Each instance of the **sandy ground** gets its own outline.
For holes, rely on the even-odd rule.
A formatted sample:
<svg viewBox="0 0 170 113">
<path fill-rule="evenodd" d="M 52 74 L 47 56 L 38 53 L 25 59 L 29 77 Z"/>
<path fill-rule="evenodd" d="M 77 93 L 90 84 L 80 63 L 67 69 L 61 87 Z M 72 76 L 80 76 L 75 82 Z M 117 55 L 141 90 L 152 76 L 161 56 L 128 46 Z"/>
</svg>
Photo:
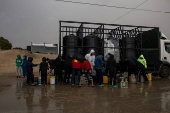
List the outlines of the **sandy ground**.
<svg viewBox="0 0 170 113">
<path fill-rule="evenodd" d="M 17 55 L 20 54 L 22 56 L 27 55 L 28 57 L 32 57 L 34 58 L 33 63 L 36 64 L 40 64 L 42 57 L 51 58 L 49 59 L 54 59 L 58 56 L 56 55 L 49 54 L 35 53 L 30 53 L 29 51 L 25 50 L 11 49 L 13 50 L 5 50 L 7 51 L 0 50 L 0 76 L 11 77 L 16 77 L 16 71 L 15 60 Z M 39 76 L 38 73 L 38 71 L 39 67 L 35 67 L 34 70 L 34 72 L 35 76 Z"/>
</svg>

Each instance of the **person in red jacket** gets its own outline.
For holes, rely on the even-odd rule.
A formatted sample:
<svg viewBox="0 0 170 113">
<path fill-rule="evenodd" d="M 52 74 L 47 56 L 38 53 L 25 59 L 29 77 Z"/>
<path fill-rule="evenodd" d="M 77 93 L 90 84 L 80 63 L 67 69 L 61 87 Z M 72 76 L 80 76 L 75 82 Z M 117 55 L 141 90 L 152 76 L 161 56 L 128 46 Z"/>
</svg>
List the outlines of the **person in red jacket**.
<svg viewBox="0 0 170 113">
<path fill-rule="evenodd" d="M 77 86 L 80 87 L 81 87 L 80 82 L 81 68 L 82 63 L 78 60 L 76 56 L 74 56 L 72 62 L 71 60 L 72 68 L 72 80 L 71 81 L 73 86 L 75 83 L 76 82 Z M 75 82 L 75 78 L 76 74 L 78 77 L 77 82 L 76 80 Z"/>
<path fill-rule="evenodd" d="M 91 66 L 89 61 L 84 58 L 84 60 L 82 64 L 82 71 L 86 73 L 85 74 L 86 80 L 85 78 L 86 82 L 86 85 L 88 85 L 88 82 L 91 81 L 92 87 L 94 87 L 93 80 L 93 78 L 91 74 L 92 70 Z"/>
</svg>

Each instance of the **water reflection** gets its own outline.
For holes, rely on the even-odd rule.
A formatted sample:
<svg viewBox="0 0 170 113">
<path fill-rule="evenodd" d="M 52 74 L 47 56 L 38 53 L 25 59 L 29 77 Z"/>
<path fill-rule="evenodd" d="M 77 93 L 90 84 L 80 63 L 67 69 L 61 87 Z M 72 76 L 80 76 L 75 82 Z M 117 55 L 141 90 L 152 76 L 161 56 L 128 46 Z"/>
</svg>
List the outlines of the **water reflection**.
<svg viewBox="0 0 170 113">
<path fill-rule="evenodd" d="M 15 91 L 17 99 L 18 100 L 20 100 L 23 94 L 23 90 L 22 90 L 24 86 L 22 85 L 24 84 L 23 81 L 17 79 L 16 84 L 16 93 Z"/>
<path fill-rule="evenodd" d="M 161 108 L 166 111 L 169 111 L 170 107 L 170 90 L 169 92 L 165 92 L 161 93 Z"/>
<path fill-rule="evenodd" d="M 94 88 L 90 87 L 86 87 L 85 85 L 79 88 L 78 87 L 74 87 L 70 85 L 57 85 L 37 86 L 25 86 L 25 81 L 21 80 L 23 79 L 17 79 L 15 85 L 16 83 L 16 89 L 14 89 L 14 96 L 18 99 L 19 103 L 23 102 L 24 106 L 26 101 L 27 113 L 32 113 L 38 111 L 42 113 L 46 113 L 50 111 L 56 112 L 59 113 L 68 113 L 72 111 L 83 113 L 86 112 L 98 112 L 107 113 L 115 111 L 116 112 L 121 112 L 119 111 L 125 112 L 125 111 L 129 112 L 129 107 L 133 107 L 135 108 L 131 111 L 137 112 L 136 108 L 141 106 L 147 109 L 153 108 L 157 108 L 161 109 L 161 108 L 167 112 L 169 111 L 170 107 L 170 91 L 164 92 L 162 92 L 162 89 L 166 89 L 164 87 L 165 85 L 159 81 L 160 83 L 151 82 L 144 84 L 145 83 L 139 84 L 129 84 L 129 88 L 123 88 L 125 89 L 117 88 L 110 88 L 106 85 L 102 88 L 95 86 Z M 167 81 L 167 90 L 169 90 L 169 81 Z M 158 103 L 155 105 L 153 104 Z M 24 98 L 21 97 L 23 96 Z"/>
<path fill-rule="evenodd" d="M 32 113 L 33 111 L 33 104 L 34 90 L 35 88 L 30 86 L 29 88 L 29 85 L 26 89 L 26 93 L 25 91 L 26 95 L 26 101 L 27 111 L 28 113 Z"/>
<path fill-rule="evenodd" d="M 39 101 L 41 107 L 42 113 L 47 113 L 48 108 L 49 104 L 49 99 L 47 95 L 47 87 L 42 87 L 41 90 L 41 95 Z"/>
</svg>

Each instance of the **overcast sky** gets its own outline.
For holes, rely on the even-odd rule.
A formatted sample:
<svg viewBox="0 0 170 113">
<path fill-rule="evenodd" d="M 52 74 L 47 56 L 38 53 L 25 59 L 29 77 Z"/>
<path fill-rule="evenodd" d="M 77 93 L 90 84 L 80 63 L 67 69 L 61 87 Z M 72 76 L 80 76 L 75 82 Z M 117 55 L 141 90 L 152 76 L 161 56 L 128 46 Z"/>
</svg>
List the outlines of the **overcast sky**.
<svg viewBox="0 0 170 113">
<path fill-rule="evenodd" d="M 12 42 L 13 47 L 19 47 L 26 48 L 26 46 L 31 44 L 31 42 L 36 43 L 58 43 L 59 33 L 59 20 L 83 21 L 88 22 L 93 22 L 110 23 L 119 17 L 131 10 L 132 9 L 123 9 L 111 7 L 106 7 L 86 5 L 76 4 L 52 0 L 0 0 L 0 35 Z M 159 13 L 155 12 L 143 11 L 135 10 L 125 16 L 114 22 L 114 24 L 138 25 L 145 26 L 160 27 L 160 30 L 168 37 L 170 37 L 170 13 L 162 13 L 165 12 L 170 12 L 170 0 L 149 0 L 139 7 L 139 9 L 147 9 L 149 10 L 164 11 Z M 118 6 L 134 8 L 146 0 L 70 0 L 73 1 L 85 2 L 91 3 L 114 6 Z"/>
</svg>

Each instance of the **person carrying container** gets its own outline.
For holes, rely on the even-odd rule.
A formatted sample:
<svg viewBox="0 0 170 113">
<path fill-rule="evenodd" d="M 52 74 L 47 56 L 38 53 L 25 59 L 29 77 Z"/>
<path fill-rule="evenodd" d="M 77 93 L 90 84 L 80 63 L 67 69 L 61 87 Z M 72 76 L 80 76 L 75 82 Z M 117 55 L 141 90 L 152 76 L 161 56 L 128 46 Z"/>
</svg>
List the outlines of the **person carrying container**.
<svg viewBox="0 0 170 113">
<path fill-rule="evenodd" d="M 102 87 L 103 85 L 103 74 L 102 73 L 103 65 L 106 64 L 103 60 L 102 57 L 103 59 L 103 53 L 100 53 L 95 59 L 95 67 L 97 78 L 97 83 L 100 84 L 98 85 Z"/>
<path fill-rule="evenodd" d="M 33 59 L 34 58 L 30 57 L 28 58 L 28 62 L 26 66 L 27 72 L 27 84 L 26 85 L 28 86 L 31 78 L 32 84 L 30 85 L 34 85 L 34 80 L 33 67 L 38 66 L 38 64 L 34 64 L 32 63 Z"/>
<path fill-rule="evenodd" d="M 86 79 L 85 79 L 87 87 L 90 80 L 91 82 L 91 86 L 94 87 L 93 80 L 93 76 L 91 75 L 92 71 L 92 69 L 90 63 L 87 59 L 84 58 L 84 60 L 82 64 L 82 72 L 86 73 L 85 74 Z"/>
<path fill-rule="evenodd" d="M 42 61 L 39 66 L 39 74 L 41 74 L 41 84 L 44 86 L 47 82 L 47 77 L 48 63 L 46 62 L 46 58 L 44 57 L 43 56 Z"/>
<path fill-rule="evenodd" d="M 90 53 L 86 54 L 85 57 L 90 63 L 92 69 L 92 71 L 95 65 L 94 61 L 95 63 L 95 52 L 92 48 L 90 51 Z"/>
<path fill-rule="evenodd" d="M 78 87 L 81 87 L 80 83 L 80 79 L 81 73 L 82 63 L 80 62 L 81 61 L 76 58 L 78 57 L 74 55 L 72 62 L 71 60 L 72 68 L 72 81 L 71 79 L 73 87 L 75 83 L 76 83 Z M 75 79 L 76 74 L 78 76 L 77 78 L 77 82 Z"/>
<path fill-rule="evenodd" d="M 23 56 L 23 60 L 22 67 L 23 77 L 27 77 L 27 71 L 26 66 L 28 62 L 27 57 L 26 55 Z"/>
<path fill-rule="evenodd" d="M 109 74 L 109 82 L 108 86 L 111 87 L 118 87 L 118 85 L 116 85 L 116 60 L 114 59 L 114 55 L 109 53 L 109 57 L 110 56 L 106 63 L 106 70 L 108 70 Z"/>
<path fill-rule="evenodd" d="M 17 57 L 15 61 L 16 67 L 16 71 L 17 77 L 15 78 L 21 78 L 22 72 L 22 65 L 23 61 L 21 57 L 21 55 L 17 55 Z"/>
<path fill-rule="evenodd" d="M 146 81 L 147 83 L 148 79 L 146 75 L 145 71 L 147 67 L 146 59 L 145 59 L 143 55 L 139 55 L 141 56 L 138 58 L 138 60 L 144 67 L 145 68 L 141 69 L 141 72 L 145 81 Z"/>
</svg>

